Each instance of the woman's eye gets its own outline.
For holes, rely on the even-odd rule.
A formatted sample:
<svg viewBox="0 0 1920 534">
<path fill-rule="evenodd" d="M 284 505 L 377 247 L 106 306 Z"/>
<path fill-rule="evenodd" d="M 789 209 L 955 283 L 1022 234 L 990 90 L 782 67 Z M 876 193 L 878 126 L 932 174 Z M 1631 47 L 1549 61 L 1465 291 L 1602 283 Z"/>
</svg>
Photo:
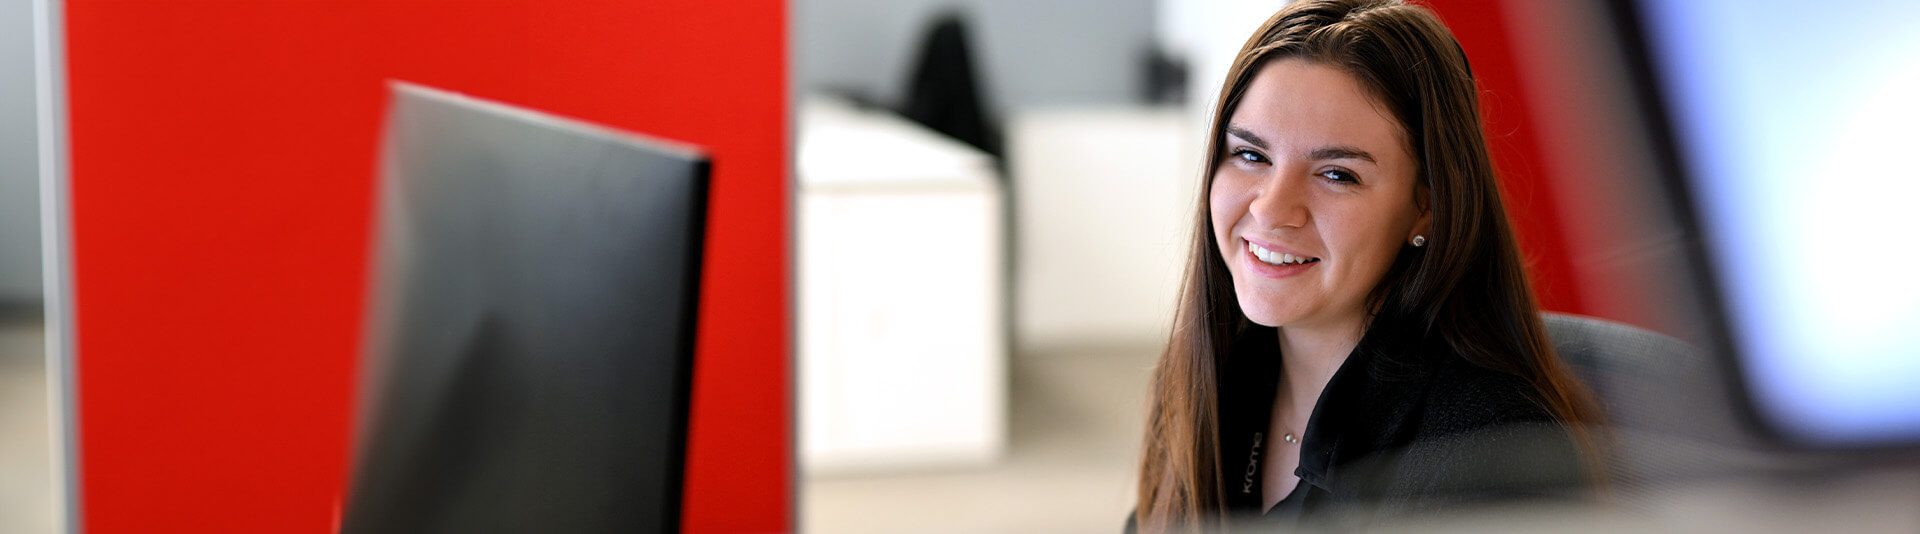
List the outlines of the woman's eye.
<svg viewBox="0 0 1920 534">
<path fill-rule="evenodd" d="M 1264 163 L 1267 161 L 1262 155 L 1247 149 L 1241 148 L 1232 151 L 1231 156 L 1246 162 L 1253 163 Z"/>
<path fill-rule="evenodd" d="M 1324 177 L 1331 181 L 1343 184 L 1355 184 L 1359 183 L 1358 177 L 1344 170 L 1332 169 L 1333 170 L 1322 171 L 1319 175 Z"/>
</svg>

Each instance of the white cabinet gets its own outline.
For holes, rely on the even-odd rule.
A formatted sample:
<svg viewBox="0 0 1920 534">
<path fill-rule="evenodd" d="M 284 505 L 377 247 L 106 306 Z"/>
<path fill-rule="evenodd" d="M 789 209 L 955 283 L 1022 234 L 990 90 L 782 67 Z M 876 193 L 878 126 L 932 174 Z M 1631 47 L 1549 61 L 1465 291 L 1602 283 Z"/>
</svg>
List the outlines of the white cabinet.
<svg viewBox="0 0 1920 534">
<path fill-rule="evenodd" d="M 1168 336 L 1197 204 L 1204 132 L 1197 133 L 1179 108 L 1100 107 L 1031 110 L 1014 115 L 1009 125 L 1008 152 L 1017 209 L 1018 241 L 1016 336 L 1021 354 L 1050 352 L 1063 347 L 1161 345 Z"/>
<path fill-rule="evenodd" d="M 802 470 L 814 474 L 983 464 L 999 457 L 1006 444 L 1007 355 L 1005 338 L 1001 185 L 989 156 L 883 111 L 857 109 L 833 100 L 809 99 L 800 106 L 796 254 L 800 438 Z"/>
</svg>

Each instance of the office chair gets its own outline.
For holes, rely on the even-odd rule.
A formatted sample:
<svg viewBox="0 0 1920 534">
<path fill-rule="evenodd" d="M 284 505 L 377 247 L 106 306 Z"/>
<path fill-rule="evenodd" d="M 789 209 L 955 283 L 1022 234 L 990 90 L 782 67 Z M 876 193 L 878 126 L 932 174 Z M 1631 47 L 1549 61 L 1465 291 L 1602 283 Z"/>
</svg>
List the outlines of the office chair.
<svg viewBox="0 0 1920 534">
<path fill-rule="evenodd" d="M 1559 355 L 1588 386 L 1605 412 L 1612 448 L 1608 463 L 1609 488 L 1613 498 L 1624 505 L 1653 505 L 1670 492 L 1682 491 L 1686 481 L 1775 463 L 1760 451 L 1757 439 L 1738 422 L 1723 372 L 1706 352 L 1676 338 L 1642 328 L 1595 318 L 1559 313 L 1543 313 L 1547 331 Z"/>
</svg>

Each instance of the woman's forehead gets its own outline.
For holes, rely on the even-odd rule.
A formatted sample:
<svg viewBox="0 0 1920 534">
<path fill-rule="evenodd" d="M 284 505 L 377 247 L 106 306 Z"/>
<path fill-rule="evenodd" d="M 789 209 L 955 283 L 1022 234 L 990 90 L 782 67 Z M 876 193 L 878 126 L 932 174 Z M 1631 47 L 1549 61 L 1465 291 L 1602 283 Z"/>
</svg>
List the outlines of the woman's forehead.
<svg viewBox="0 0 1920 534">
<path fill-rule="evenodd" d="M 1300 59 L 1283 59 L 1264 64 L 1245 88 L 1228 123 L 1229 128 L 1249 132 L 1274 145 L 1271 149 L 1305 151 L 1329 144 L 1359 146 L 1375 154 L 1393 152 L 1402 157 L 1406 155 L 1403 128 L 1390 112 L 1359 79 L 1340 69 Z"/>
</svg>

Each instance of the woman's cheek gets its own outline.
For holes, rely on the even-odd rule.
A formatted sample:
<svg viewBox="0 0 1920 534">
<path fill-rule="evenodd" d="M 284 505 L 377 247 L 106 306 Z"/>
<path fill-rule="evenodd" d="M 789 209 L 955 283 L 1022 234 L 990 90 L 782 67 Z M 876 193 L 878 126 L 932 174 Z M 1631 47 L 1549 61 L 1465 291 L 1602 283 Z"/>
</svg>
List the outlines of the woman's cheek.
<svg viewBox="0 0 1920 534">
<path fill-rule="evenodd" d="M 1244 211 L 1244 204 L 1236 203 L 1231 191 L 1216 180 L 1209 196 L 1209 217 L 1213 227 L 1216 241 L 1220 244 L 1223 254 L 1228 250 L 1231 241 L 1230 237 L 1237 223 Z"/>
</svg>

